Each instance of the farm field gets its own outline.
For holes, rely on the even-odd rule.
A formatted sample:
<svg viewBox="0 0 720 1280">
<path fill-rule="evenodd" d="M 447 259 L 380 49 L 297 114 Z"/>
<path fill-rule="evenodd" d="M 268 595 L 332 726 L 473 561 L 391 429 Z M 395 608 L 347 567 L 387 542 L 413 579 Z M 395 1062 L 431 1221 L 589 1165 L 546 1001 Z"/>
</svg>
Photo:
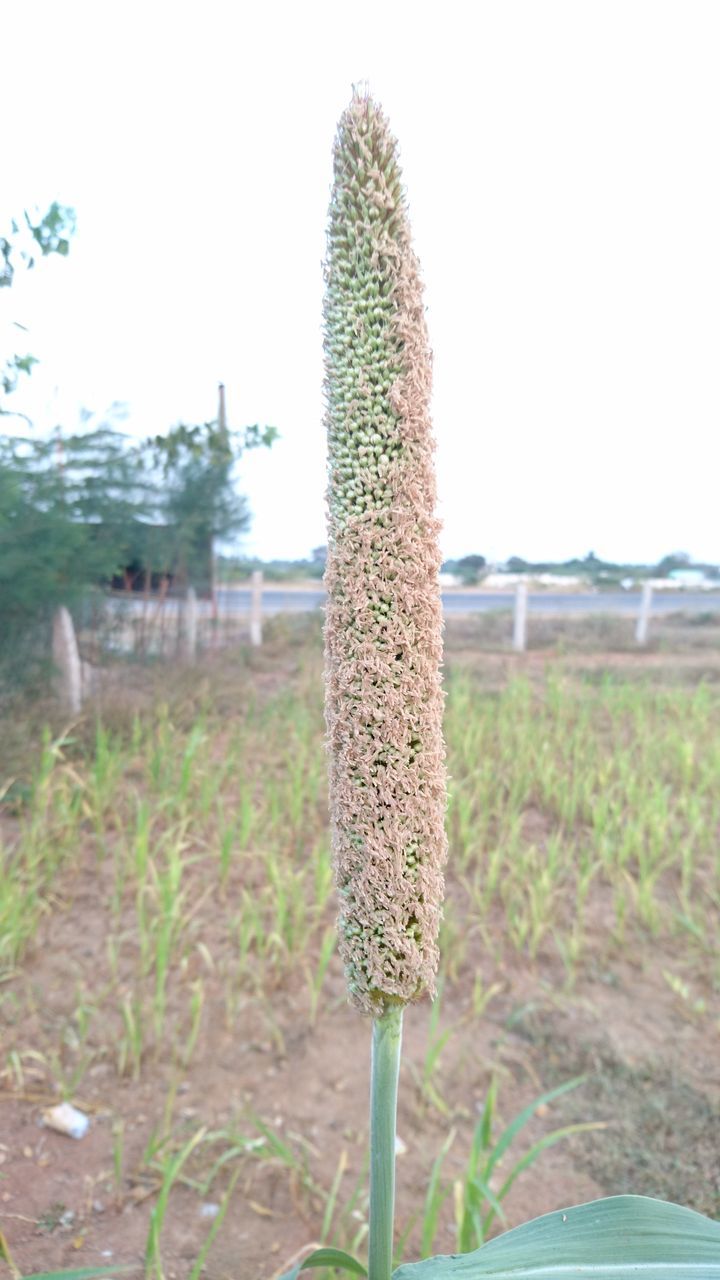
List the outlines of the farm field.
<svg viewBox="0 0 720 1280">
<path fill-rule="evenodd" d="M 0 759 L 0 1225 L 20 1272 L 124 1262 L 150 1277 L 272 1280 L 307 1246 L 322 1241 L 362 1251 L 365 1229 L 369 1028 L 348 1006 L 336 952 L 323 741 L 321 637 L 317 617 L 274 618 L 263 650 L 215 653 L 196 667 L 117 667 L 96 706 L 70 726 L 53 717 L 43 737 L 41 713 L 8 723 Z M 450 778 L 449 856 L 439 998 L 408 1011 L 399 1103 L 398 1224 L 405 1258 L 472 1247 L 465 1188 L 474 1132 L 487 1155 L 504 1127 L 528 1107 L 530 1116 L 491 1173 L 481 1217 L 490 1233 L 565 1204 L 631 1190 L 681 1202 L 717 1218 L 720 1210 L 720 626 L 655 622 L 650 651 L 634 652 L 626 619 L 533 623 L 528 654 L 501 652 L 506 619 L 452 619 L 447 632 L 445 727 Z M 65 1098 L 91 1116 L 90 1132 L 76 1142 L 41 1125 L 44 1109 Z M 548 1100 L 544 1095 L 581 1076 L 577 1085 Z"/>
</svg>

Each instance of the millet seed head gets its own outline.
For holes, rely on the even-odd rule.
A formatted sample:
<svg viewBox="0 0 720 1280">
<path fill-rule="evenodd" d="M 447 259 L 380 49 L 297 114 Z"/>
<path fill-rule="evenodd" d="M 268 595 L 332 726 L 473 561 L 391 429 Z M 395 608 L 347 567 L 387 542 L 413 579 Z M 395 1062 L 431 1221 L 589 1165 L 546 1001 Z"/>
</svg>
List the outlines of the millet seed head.
<svg viewBox="0 0 720 1280">
<path fill-rule="evenodd" d="M 392 1003 L 406 1003 L 434 990 L 446 847 L 444 824 L 446 794 L 441 719 L 442 620 L 438 580 L 440 562 L 430 415 L 431 363 L 418 265 L 412 246 L 396 145 L 383 113 L 370 97 L 356 93 L 340 121 L 335 144 L 325 277 L 325 383 L 329 473 L 326 644 L 326 697 L 334 866 L 340 899 L 339 938 L 351 999 L 363 1011 L 378 1016 Z"/>
</svg>

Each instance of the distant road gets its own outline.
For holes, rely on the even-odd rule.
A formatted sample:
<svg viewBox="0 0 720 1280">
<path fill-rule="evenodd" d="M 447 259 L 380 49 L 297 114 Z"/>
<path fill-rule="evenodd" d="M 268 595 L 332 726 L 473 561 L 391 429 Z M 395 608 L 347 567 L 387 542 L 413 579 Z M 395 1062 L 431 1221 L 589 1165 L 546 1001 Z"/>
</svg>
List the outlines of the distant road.
<svg viewBox="0 0 720 1280">
<path fill-rule="evenodd" d="M 564 593 L 538 592 L 528 596 L 528 612 L 539 615 L 602 614 L 637 615 L 640 604 L 640 593 L 623 591 L 608 593 Z M 484 613 L 514 609 L 514 593 L 494 593 L 478 591 L 449 591 L 442 592 L 443 607 L 447 614 Z M 652 600 L 652 615 L 680 612 L 720 612 L 720 591 L 655 591 Z M 266 584 L 263 589 L 262 600 L 263 612 L 270 613 L 311 610 L 324 605 L 325 593 L 322 588 L 287 588 Z M 218 607 L 231 612 L 248 612 L 250 607 L 250 589 L 242 587 L 218 589 Z"/>
</svg>

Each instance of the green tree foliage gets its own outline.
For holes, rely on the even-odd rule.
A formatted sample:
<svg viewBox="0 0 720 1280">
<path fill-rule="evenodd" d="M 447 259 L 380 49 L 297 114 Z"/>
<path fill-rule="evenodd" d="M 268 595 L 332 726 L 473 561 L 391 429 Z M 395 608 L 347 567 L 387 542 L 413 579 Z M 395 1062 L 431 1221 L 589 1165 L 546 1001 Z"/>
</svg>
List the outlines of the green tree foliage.
<svg viewBox="0 0 720 1280">
<path fill-rule="evenodd" d="M 477 585 L 480 579 L 481 574 L 486 566 L 486 561 L 484 556 L 477 554 L 471 554 L 463 557 L 457 561 L 457 571 L 464 585 Z"/>
<path fill-rule="evenodd" d="M 18 265 L 30 270 L 34 267 L 38 254 L 46 256 L 54 252 L 67 257 L 71 237 L 75 229 L 75 214 L 71 208 L 53 202 L 45 215 L 35 223 L 26 210 L 21 221 L 12 220 L 10 237 L 0 237 L 0 287 L 11 286 Z M 25 228 L 29 234 L 29 244 L 23 244 L 23 232 Z"/>
<path fill-rule="evenodd" d="M 59 602 L 72 604 L 75 591 L 76 564 L 83 548 L 86 532 L 83 526 L 68 521 L 64 505 L 61 478 L 56 470 L 37 465 L 39 451 L 33 442 L 23 455 L 16 441 L 0 441 L 0 596 L 2 612 L 2 639 L 6 641 L 23 630 L 25 624 L 40 613 L 50 612 Z"/>
<path fill-rule="evenodd" d="M 83 414 L 83 431 L 51 439 L 17 438 L 0 440 L 0 675 L 34 677 L 37 663 L 47 658 L 51 616 L 60 603 L 75 609 L 134 564 L 142 574 L 165 574 L 200 590 L 208 588 L 212 539 L 229 537 L 246 527 L 249 517 L 245 500 L 236 490 L 235 467 L 244 449 L 271 443 L 277 434 L 273 428 L 250 427 L 240 432 L 220 431 L 216 421 L 196 427 L 182 426 L 152 441 L 136 442 L 117 429 L 122 407 L 114 405 L 105 420 L 94 424 L 90 414 Z"/>
<path fill-rule="evenodd" d="M 271 445 L 278 435 L 275 427 L 253 425 L 240 431 L 231 431 L 221 421 L 216 420 L 196 426 L 179 425 L 166 435 L 155 437 L 147 443 L 155 465 L 162 474 L 164 498 L 162 517 L 167 528 L 171 571 L 200 590 L 208 589 L 211 570 L 213 540 L 233 537 L 248 527 L 250 516 L 245 498 L 238 493 L 235 484 L 235 468 L 242 454 L 249 449 Z"/>
<path fill-rule="evenodd" d="M 443 572 L 454 575 L 460 578 L 463 585 L 477 585 L 487 565 L 486 558 L 478 554 L 470 554 L 458 559 L 449 559 L 444 561 L 442 565 Z"/>
<path fill-rule="evenodd" d="M 520 557 L 514 555 L 509 557 L 506 563 L 507 570 L 511 573 L 515 574 L 528 572 L 532 567 L 528 561 Z"/>
<path fill-rule="evenodd" d="M 654 568 L 654 575 L 660 578 L 664 578 L 669 577 L 672 572 L 687 569 L 693 567 L 691 557 L 685 552 L 680 551 L 668 554 L 663 557 Z"/>
<path fill-rule="evenodd" d="M 71 208 L 53 202 L 43 217 L 36 220 L 26 210 L 21 219 L 12 221 L 9 235 L 0 237 L 0 288 L 9 288 L 13 284 L 17 271 L 33 269 L 38 259 L 55 253 L 67 257 L 71 238 L 75 230 L 75 214 Z M 29 353 L 20 354 L 7 352 L 0 354 L 0 413 L 11 412 L 2 404 L 2 398 L 15 390 L 21 373 L 29 374 L 37 360 Z M 21 332 L 25 327 L 14 321 L 11 326 Z"/>
<path fill-rule="evenodd" d="M 104 424 L 91 431 L 60 440 L 6 439 L 0 441 L 0 666 L 6 676 L 22 667 L 27 675 L 34 675 L 34 665 L 47 656 L 50 618 L 60 603 L 72 608 L 134 556 L 145 554 L 151 495 L 138 454 L 120 433 Z"/>
</svg>

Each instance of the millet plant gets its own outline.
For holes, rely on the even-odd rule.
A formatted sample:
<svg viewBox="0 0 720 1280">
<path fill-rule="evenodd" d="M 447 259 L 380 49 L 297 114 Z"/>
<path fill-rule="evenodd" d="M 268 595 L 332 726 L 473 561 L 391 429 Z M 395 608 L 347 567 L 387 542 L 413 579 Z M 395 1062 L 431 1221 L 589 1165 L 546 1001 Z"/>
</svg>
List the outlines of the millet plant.
<svg viewBox="0 0 720 1280">
<path fill-rule="evenodd" d="M 441 716 L 441 610 L 438 582 L 439 556 L 430 414 L 431 364 L 418 263 L 413 250 L 396 144 L 381 108 L 368 95 L 356 92 L 340 121 L 335 143 L 326 268 L 325 326 L 326 392 L 329 463 L 326 646 L 326 711 L 335 874 L 340 903 L 339 932 L 350 1000 L 372 1023 L 369 1266 L 334 1248 L 317 1250 L 284 1279 L 293 1280 L 302 1270 L 327 1266 L 379 1280 L 473 1280 L 482 1277 L 630 1280 L 720 1280 L 720 1224 L 679 1206 L 637 1196 L 619 1196 L 551 1213 L 495 1238 L 473 1253 L 432 1258 L 392 1270 L 396 1107 L 403 1009 L 425 993 L 434 994 L 443 885 L 445 785 Z"/>
<path fill-rule="evenodd" d="M 336 144 L 326 275 L 325 336 L 329 459 L 326 648 L 326 695 L 334 865 L 340 902 L 340 945 L 351 999 L 373 1024 L 369 1266 L 378 1278 L 390 1274 L 392 1260 L 393 1162 L 398 1071 L 404 1006 L 434 988 L 446 845 L 444 822 L 446 799 L 442 732 L 440 563 L 430 416 L 431 362 L 418 264 L 412 248 L 395 143 L 380 111 L 368 97 L 356 97 L 341 121 Z"/>
</svg>

